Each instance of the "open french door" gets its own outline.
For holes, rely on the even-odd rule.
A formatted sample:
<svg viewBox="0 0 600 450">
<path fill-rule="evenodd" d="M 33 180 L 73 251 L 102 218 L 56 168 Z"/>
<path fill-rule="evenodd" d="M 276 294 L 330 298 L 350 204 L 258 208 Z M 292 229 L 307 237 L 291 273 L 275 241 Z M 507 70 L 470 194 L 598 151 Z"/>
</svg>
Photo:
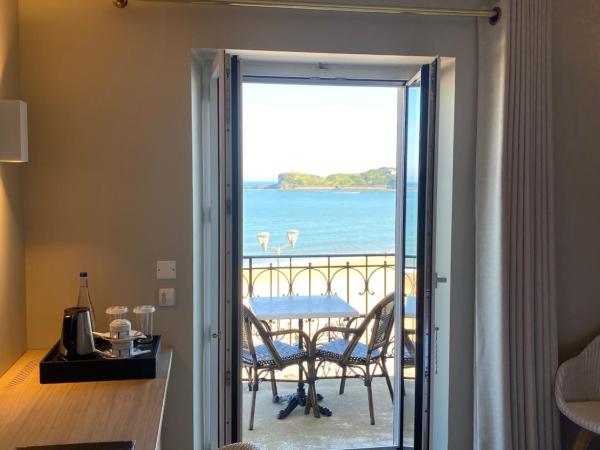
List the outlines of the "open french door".
<svg viewBox="0 0 600 450">
<path fill-rule="evenodd" d="M 436 59 L 432 64 L 423 66 L 421 73 L 421 112 L 418 196 L 417 255 L 417 334 L 421 342 L 417 342 L 417 368 L 418 378 L 421 382 L 416 384 L 415 410 L 415 448 L 428 448 L 430 429 L 429 415 L 430 407 L 431 352 L 433 287 L 435 274 L 433 269 L 435 209 L 434 203 L 435 195 L 435 155 L 436 143 L 437 87 L 438 78 L 437 73 L 438 63 Z"/>
<path fill-rule="evenodd" d="M 397 342 L 402 342 L 402 358 L 397 354 L 397 359 L 403 363 L 407 358 L 405 353 L 414 347 L 414 381 L 407 377 L 404 363 L 401 368 L 402 397 L 400 410 L 402 439 L 401 444 L 403 448 L 429 449 L 430 419 L 430 401 L 431 375 L 430 366 L 432 355 L 431 349 L 434 272 L 433 268 L 435 208 L 435 167 L 438 67 L 439 63 L 437 59 L 425 66 L 407 84 L 405 89 L 404 114 L 405 118 L 403 148 L 398 166 L 403 168 L 399 177 L 401 189 L 397 190 L 400 196 L 398 212 L 402 214 L 402 225 L 397 227 L 398 232 L 406 234 L 409 226 L 409 216 L 416 216 L 416 257 L 412 264 L 406 259 L 411 252 L 406 246 L 408 239 L 400 238 L 402 252 L 396 259 L 402 262 L 401 277 L 403 300 L 401 324 L 402 334 L 397 338 Z M 411 305 L 411 295 L 404 284 L 411 275 L 409 267 L 416 267 L 416 286 L 413 305 Z M 409 203 L 407 192 L 417 190 L 416 204 Z M 417 179 L 410 179 L 410 173 L 414 173 L 416 168 Z"/>
<path fill-rule="evenodd" d="M 201 239 L 202 289 L 202 347 L 203 381 L 202 400 L 204 411 L 202 448 L 212 450 L 220 446 L 241 440 L 242 432 L 241 357 L 240 353 L 242 278 L 242 204 L 241 75 L 239 58 L 221 50 L 203 59 L 201 72 L 202 100 L 198 113 L 202 129 L 207 131 L 202 135 L 201 178 L 198 182 L 200 186 L 202 235 Z M 431 343 L 434 278 L 435 169 L 436 125 L 439 62 L 427 65 L 405 86 L 399 87 L 398 131 L 396 253 L 398 264 L 396 291 L 403 294 L 398 296 L 396 342 L 402 344 L 396 346 L 394 392 L 394 448 L 427 449 L 430 444 Z M 416 289 L 412 340 L 415 348 L 413 385 L 409 388 L 405 373 L 406 334 L 404 329 L 409 313 L 405 294 L 406 248 L 407 190 L 417 188 L 417 208 Z M 418 180 L 410 180 L 407 175 L 409 164 L 418 166 Z M 410 114 L 418 114 L 419 121 L 409 121 Z M 408 391 L 414 398 L 407 402 Z"/>
<path fill-rule="evenodd" d="M 240 179 L 242 167 L 240 131 L 241 123 L 239 62 L 237 57 L 222 50 L 199 55 L 195 78 L 200 79 L 197 97 L 201 98 L 196 121 L 204 132 L 198 146 L 202 148 L 200 160 L 201 210 L 201 274 L 202 316 L 199 320 L 203 331 L 201 335 L 203 374 L 202 386 L 203 422 L 203 438 L 200 445 L 203 449 L 212 450 L 226 444 L 238 441 L 241 436 L 241 396 L 239 391 L 241 387 L 239 340 L 240 336 L 241 242 L 242 197 Z"/>
<path fill-rule="evenodd" d="M 241 440 L 241 372 L 241 354 L 240 350 L 241 328 L 241 283 L 242 253 L 241 248 L 242 232 L 242 201 L 241 184 L 242 162 L 241 135 L 241 86 L 240 67 L 238 57 L 224 52 L 218 56 L 217 67 L 222 79 L 221 86 L 223 139 L 220 145 L 222 153 L 222 166 L 219 171 L 221 178 L 220 192 L 224 194 L 220 197 L 221 249 L 221 281 L 219 300 L 221 315 L 221 345 L 219 353 L 220 357 L 221 384 L 219 405 L 223 410 L 220 416 L 222 421 L 220 429 L 220 445 L 236 442 Z"/>
</svg>

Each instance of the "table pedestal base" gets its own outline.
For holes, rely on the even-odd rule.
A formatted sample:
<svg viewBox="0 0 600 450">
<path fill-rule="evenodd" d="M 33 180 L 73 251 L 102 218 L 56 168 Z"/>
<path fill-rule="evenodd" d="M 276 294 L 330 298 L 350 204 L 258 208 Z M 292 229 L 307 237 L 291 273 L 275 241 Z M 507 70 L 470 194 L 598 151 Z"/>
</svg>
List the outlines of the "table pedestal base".
<svg viewBox="0 0 600 450">
<path fill-rule="evenodd" d="M 283 396 L 273 396 L 273 403 L 287 403 L 286 407 L 278 412 L 277 418 L 281 420 L 285 418 L 295 409 L 299 406 L 301 407 L 305 407 L 308 400 L 303 383 L 299 383 L 296 393 Z M 331 409 L 318 405 L 315 406 L 319 408 L 320 414 L 328 417 L 332 415 Z M 323 395 L 317 394 L 317 400 L 320 401 L 323 399 Z"/>
</svg>

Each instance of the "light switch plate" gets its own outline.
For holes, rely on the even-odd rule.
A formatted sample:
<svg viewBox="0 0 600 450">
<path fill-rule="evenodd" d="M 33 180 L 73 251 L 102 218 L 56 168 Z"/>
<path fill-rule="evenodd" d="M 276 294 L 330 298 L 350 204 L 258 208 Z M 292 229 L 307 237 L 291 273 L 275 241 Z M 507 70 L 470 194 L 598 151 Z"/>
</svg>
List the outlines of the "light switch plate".
<svg viewBox="0 0 600 450">
<path fill-rule="evenodd" d="M 171 306 L 175 306 L 175 288 L 159 288 L 158 292 L 159 302 L 159 306 L 164 307 Z"/>
<path fill-rule="evenodd" d="M 157 261 L 157 279 L 176 279 L 176 261 Z"/>
</svg>

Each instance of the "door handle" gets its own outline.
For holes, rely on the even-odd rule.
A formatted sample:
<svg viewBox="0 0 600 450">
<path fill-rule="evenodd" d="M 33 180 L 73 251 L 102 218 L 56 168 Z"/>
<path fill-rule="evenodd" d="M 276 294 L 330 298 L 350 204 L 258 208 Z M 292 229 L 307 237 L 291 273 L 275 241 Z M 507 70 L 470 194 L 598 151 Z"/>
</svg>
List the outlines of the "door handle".
<svg viewBox="0 0 600 450">
<path fill-rule="evenodd" d="M 435 352 L 434 359 L 434 374 L 437 375 L 438 373 L 439 360 L 438 359 L 438 339 L 439 327 L 436 326 L 434 329 L 435 333 L 434 348 Z"/>
<path fill-rule="evenodd" d="M 447 277 L 445 277 L 439 276 L 436 272 L 435 279 L 435 287 L 437 287 L 438 283 L 447 283 Z"/>
</svg>

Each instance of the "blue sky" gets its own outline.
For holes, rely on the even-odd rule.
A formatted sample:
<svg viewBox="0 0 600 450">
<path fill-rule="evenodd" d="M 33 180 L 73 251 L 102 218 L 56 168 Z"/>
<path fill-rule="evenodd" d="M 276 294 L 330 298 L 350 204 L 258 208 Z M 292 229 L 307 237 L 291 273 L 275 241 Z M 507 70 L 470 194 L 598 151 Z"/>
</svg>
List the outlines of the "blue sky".
<svg viewBox="0 0 600 450">
<path fill-rule="evenodd" d="M 396 166 L 397 118 L 397 89 L 392 87 L 372 87 L 243 83 L 243 129 L 244 181 L 275 181 L 279 173 L 291 171 L 310 173 L 323 176 L 333 173 L 355 173 L 374 168 Z M 409 149 L 418 143 L 416 133 L 408 131 Z M 416 167 L 409 168 L 409 181 L 416 179 Z M 415 118 L 409 118 L 409 128 L 415 124 Z M 414 102 L 415 98 L 409 97 L 409 101 Z"/>
</svg>

